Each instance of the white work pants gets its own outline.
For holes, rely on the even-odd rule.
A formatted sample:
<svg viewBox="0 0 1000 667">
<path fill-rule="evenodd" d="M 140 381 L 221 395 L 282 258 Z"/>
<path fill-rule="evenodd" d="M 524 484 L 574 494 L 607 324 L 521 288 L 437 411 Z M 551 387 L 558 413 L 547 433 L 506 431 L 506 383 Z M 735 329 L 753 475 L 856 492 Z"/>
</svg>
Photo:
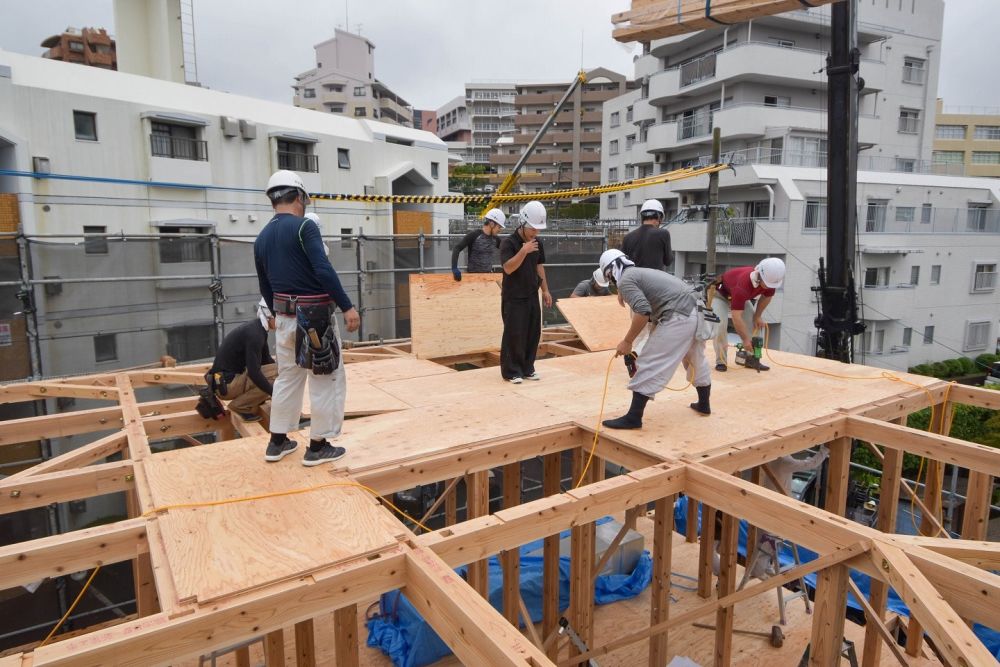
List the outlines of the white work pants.
<svg viewBox="0 0 1000 667">
<path fill-rule="evenodd" d="M 295 358 L 296 317 L 279 315 L 276 318 L 276 339 L 278 374 L 273 386 L 270 428 L 272 433 L 288 433 L 297 430 L 302 408 L 303 393 L 308 378 L 311 408 L 310 439 L 336 438 L 340 434 L 344 416 L 346 393 L 346 374 L 342 356 L 339 366 L 331 375 L 316 375 L 310 370 L 296 366 Z M 341 343 L 335 314 L 330 321 L 339 347 Z"/>
<path fill-rule="evenodd" d="M 728 349 L 728 325 L 731 314 L 730 301 L 717 293 L 712 302 L 712 310 L 719 318 L 720 322 L 717 329 L 717 333 L 713 343 L 716 364 L 722 363 L 728 365 L 727 357 Z M 755 307 L 753 302 L 748 300 L 745 304 L 742 314 L 748 332 L 753 333 L 753 321 L 755 313 Z"/>
<path fill-rule="evenodd" d="M 694 309 L 688 316 L 676 314 L 665 322 L 658 324 L 653 328 L 637 361 L 638 370 L 627 386 L 632 391 L 637 392 L 651 398 L 666 387 L 679 365 L 684 362 L 685 366 L 694 369 L 694 386 L 709 386 L 711 382 L 711 370 L 704 354 L 704 342 L 694 338 L 698 319 Z"/>
</svg>

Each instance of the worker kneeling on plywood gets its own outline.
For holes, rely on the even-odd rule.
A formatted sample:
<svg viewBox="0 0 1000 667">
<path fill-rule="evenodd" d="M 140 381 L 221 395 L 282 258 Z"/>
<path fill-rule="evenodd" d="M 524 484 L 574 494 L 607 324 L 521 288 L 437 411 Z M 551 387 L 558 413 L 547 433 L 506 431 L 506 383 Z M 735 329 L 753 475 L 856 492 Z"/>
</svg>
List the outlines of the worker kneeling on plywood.
<svg viewBox="0 0 1000 667">
<path fill-rule="evenodd" d="M 632 355 L 635 338 L 651 323 L 653 328 L 636 364 L 636 370 L 628 385 L 633 394 L 630 410 L 620 418 L 603 421 L 604 427 L 616 429 L 640 429 L 646 403 L 665 387 L 681 363 L 695 374 L 693 381 L 699 400 L 689 406 L 703 416 L 711 413 L 709 401 L 711 381 L 710 368 L 704 354 L 704 342 L 698 338 L 699 314 L 694 288 L 671 274 L 659 270 L 637 267 L 620 250 L 609 250 L 602 254 L 594 278 L 601 285 L 616 284 L 620 295 L 633 312 L 630 328 L 616 349 L 616 355 Z"/>
</svg>

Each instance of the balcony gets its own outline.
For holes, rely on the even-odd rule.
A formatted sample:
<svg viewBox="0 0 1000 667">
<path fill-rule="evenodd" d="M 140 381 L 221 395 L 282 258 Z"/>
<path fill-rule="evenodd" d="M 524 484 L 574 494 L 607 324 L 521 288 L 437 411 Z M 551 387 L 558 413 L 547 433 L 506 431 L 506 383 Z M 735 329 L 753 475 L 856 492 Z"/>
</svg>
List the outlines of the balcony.
<svg viewBox="0 0 1000 667">
<path fill-rule="evenodd" d="M 915 304 L 915 287 L 907 283 L 896 285 L 888 286 L 867 286 L 862 288 L 861 295 L 864 307 L 865 318 L 882 321 L 899 319 L 908 316 Z"/>
<path fill-rule="evenodd" d="M 277 151 L 277 160 L 278 168 L 298 172 L 318 173 L 318 156 L 296 152 L 282 151 Z"/>
<path fill-rule="evenodd" d="M 151 149 L 151 155 L 155 157 L 202 161 L 208 161 L 206 141 L 154 133 L 150 135 Z"/>
<path fill-rule="evenodd" d="M 787 238 L 788 221 L 783 219 L 753 218 L 735 218 L 717 221 L 716 243 L 718 247 L 734 251 L 770 254 L 782 254 L 786 251 L 773 239 Z M 705 248 L 707 221 L 703 219 L 689 219 L 685 221 L 670 222 L 668 229 L 671 234 L 674 250 L 689 252 L 703 252 Z M 763 226 L 767 231 L 762 232 L 757 228 Z"/>
<path fill-rule="evenodd" d="M 637 100 L 633 106 L 633 122 L 636 124 L 655 122 L 657 118 L 657 109 L 650 104 L 648 100 Z"/>
<path fill-rule="evenodd" d="M 857 209 L 858 231 L 866 235 L 895 234 L 1000 234 L 1000 209 L 986 208 L 944 208 L 932 207 L 926 212 L 918 207 L 913 213 L 914 220 L 900 221 L 895 219 L 897 207 L 879 207 L 863 205 Z M 824 232 L 825 225 L 806 227 L 803 220 L 803 230 L 807 232 Z M 825 221 L 826 216 L 825 208 L 821 208 L 811 219 Z"/>
</svg>

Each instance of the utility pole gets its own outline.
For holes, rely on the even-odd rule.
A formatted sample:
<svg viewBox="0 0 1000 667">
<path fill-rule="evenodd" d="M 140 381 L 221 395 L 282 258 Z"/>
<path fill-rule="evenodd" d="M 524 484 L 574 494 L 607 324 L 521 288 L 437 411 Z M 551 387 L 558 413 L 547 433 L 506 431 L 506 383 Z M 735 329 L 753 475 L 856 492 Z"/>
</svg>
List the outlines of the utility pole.
<svg viewBox="0 0 1000 667">
<path fill-rule="evenodd" d="M 718 219 L 719 201 L 719 172 L 714 172 L 709 175 L 709 186 L 708 197 L 709 211 L 706 246 L 707 248 L 706 273 L 713 276 L 716 272 L 716 232 Z M 721 130 L 718 126 L 713 128 L 711 164 L 718 164 L 721 158 Z"/>
<path fill-rule="evenodd" d="M 831 36 L 831 54 L 827 60 L 828 92 L 827 230 L 826 263 L 820 260 L 819 279 L 820 312 L 815 323 L 818 329 L 817 356 L 851 363 L 853 337 L 864 331 L 864 324 L 858 321 L 856 296 L 853 276 L 857 219 L 856 187 L 857 183 L 857 140 L 858 90 L 864 84 L 855 78 L 859 69 L 860 53 L 857 47 L 857 0 L 846 0 L 832 5 Z"/>
</svg>

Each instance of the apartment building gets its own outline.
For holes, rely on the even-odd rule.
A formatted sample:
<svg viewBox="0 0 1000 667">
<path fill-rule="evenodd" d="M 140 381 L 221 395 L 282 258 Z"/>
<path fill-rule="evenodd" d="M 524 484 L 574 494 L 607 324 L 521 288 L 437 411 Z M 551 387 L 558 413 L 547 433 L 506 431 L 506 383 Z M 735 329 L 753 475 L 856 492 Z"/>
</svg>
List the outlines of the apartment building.
<svg viewBox="0 0 1000 667">
<path fill-rule="evenodd" d="M 41 56 L 45 58 L 116 70 L 117 66 L 116 41 L 103 29 L 86 27 L 80 30 L 69 26 L 63 33 L 49 37 L 40 44 L 47 50 Z"/>
<path fill-rule="evenodd" d="M 451 155 L 465 164 L 475 164 L 475 155 L 473 150 L 472 127 L 472 120 L 469 115 L 469 111 L 465 95 L 459 95 L 436 110 L 436 125 L 435 132 L 438 137 L 447 144 Z"/>
<path fill-rule="evenodd" d="M 767 310 L 773 346 L 792 351 L 814 354 L 817 306 L 813 291 L 819 258 L 825 254 L 827 130 L 825 57 L 829 49 L 829 7 L 803 10 L 649 43 L 634 65 L 641 88 L 604 104 L 602 178 L 606 182 L 649 176 L 709 160 L 713 127 L 721 128 L 724 154 L 738 166 L 720 176 L 720 200 L 727 208 L 718 232 L 718 270 L 755 263 L 765 256 L 781 256 L 789 269 L 784 287 Z M 857 340 L 858 358 L 877 366 L 902 369 L 919 363 L 995 350 L 1000 302 L 995 286 L 1000 253 L 1000 192 L 993 181 L 962 176 L 963 169 L 932 159 L 943 3 L 937 0 L 918 3 L 860 3 L 858 34 L 863 84 L 860 97 L 858 202 L 859 252 L 855 270 L 869 332 Z M 644 198 L 658 198 L 676 222 L 670 226 L 676 257 L 673 271 L 679 275 L 703 272 L 705 263 L 707 177 L 601 196 L 601 218 L 634 219 Z"/>
<path fill-rule="evenodd" d="M 577 88 L 556 117 L 555 121 L 522 170 L 519 182 L 524 190 L 528 192 L 601 183 L 602 117 L 605 102 L 619 97 L 637 86 L 623 75 L 604 68 L 597 68 L 586 72 L 587 81 Z M 492 182 L 500 183 L 511 170 L 564 94 L 570 82 L 517 84 L 514 102 L 516 114 L 513 119 L 514 133 L 502 139 L 490 158 L 495 174 L 491 178 Z"/>
<path fill-rule="evenodd" d="M 968 107 L 948 107 L 938 98 L 936 108 L 936 120 L 932 159 L 935 164 L 952 166 L 971 176 L 1000 177 L 1000 108 Z"/>
<path fill-rule="evenodd" d="M 357 118 L 368 118 L 413 128 L 413 110 L 408 102 L 375 77 L 375 45 L 363 36 L 336 29 L 334 37 L 314 46 L 316 62 L 315 67 L 295 77 L 293 104 L 299 107 Z"/>
</svg>

